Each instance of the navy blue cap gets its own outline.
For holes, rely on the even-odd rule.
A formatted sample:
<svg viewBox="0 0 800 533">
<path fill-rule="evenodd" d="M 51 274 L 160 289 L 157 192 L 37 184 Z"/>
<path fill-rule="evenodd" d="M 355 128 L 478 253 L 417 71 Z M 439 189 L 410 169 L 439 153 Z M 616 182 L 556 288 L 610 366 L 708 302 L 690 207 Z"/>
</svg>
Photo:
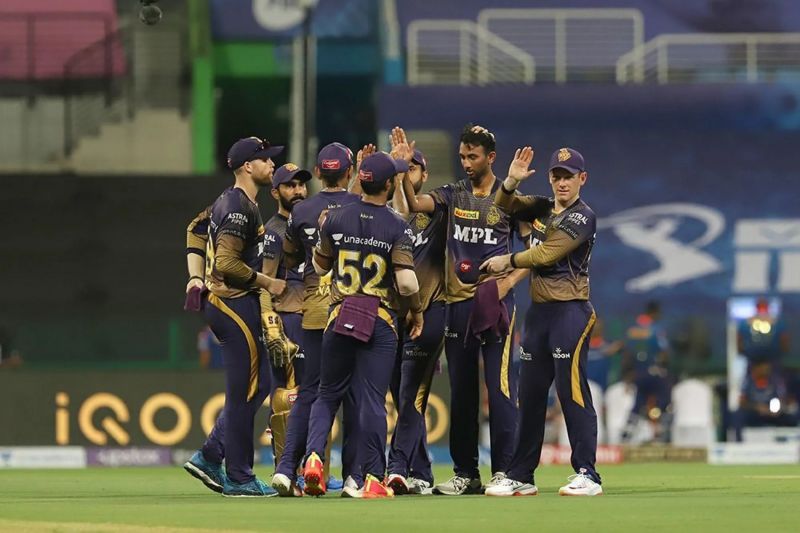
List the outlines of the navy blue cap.
<svg viewBox="0 0 800 533">
<path fill-rule="evenodd" d="M 229 168 L 234 169 L 238 169 L 246 162 L 258 159 L 269 159 L 281 153 L 285 147 L 281 146 L 271 146 L 268 141 L 263 141 L 257 137 L 249 137 L 238 140 L 234 143 L 229 150 L 227 156 L 227 163 Z"/>
<path fill-rule="evenodd" d="M 549 170 L 552 170 L 556 168 L 562 168 L 572 173 L 573 174 L 585 171 L 585 164 L 583 156 L 577 151 L 571 148 L 564 147 L 554 152 L 551 157 Z"/>
<path fill-rule="evenodd" d="M 348 147 L 338 142 L 334 142 L 323 147 L 318 154 L 317 165 L 321 173 L 332 172 L 339 172 L 353 166 L 353 153 Z"/>
<path fill-rule="evenodd" d="M 394 159 L 388 154 L 384 152 L 376 152 L 363 159 L 358 176 L 360 181 L 380 183 L 392 178 L 398 173 L 404 172 L 408 172 L 408 163 L 404 160 L 398 159 Z"/>
<path fill-rule="evenodd" d="M 423 171 L 427 169 L 427 163 L 423 153 L 419 149 L 414 149 L 413 154 L 412 161 L 420 165 Z"/>
<path fill-rule="evenodd" d="M 294 179 L 298 179 L 302 182 L 308 182 L 312 177 L 311 172 L 300 168 L 296 165 L 292 163 L 287 163 L 276 169 L 272 178 L 272 189 L 278 189 L 279 185 L 289 183 Z"/>
</svg>

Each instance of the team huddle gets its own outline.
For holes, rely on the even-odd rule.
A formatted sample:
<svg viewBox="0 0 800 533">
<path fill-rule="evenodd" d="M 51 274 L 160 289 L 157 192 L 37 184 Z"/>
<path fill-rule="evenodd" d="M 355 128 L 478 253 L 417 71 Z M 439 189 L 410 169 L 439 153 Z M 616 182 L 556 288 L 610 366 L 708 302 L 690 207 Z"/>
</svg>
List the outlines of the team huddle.
<svg viewBox="0 0 800 533">
<path fill-rule="evenodd" d="M 428 174 L 428 161 L 400 127 L 392 130 L 390 154 L 366 144 L 357 154 L 338 142 L 321 149 L 314 171 L 323 188 L 310 197 L 306 185 L 313 174 L 289 162 L 275 170 L 272 159 L 284 150 L 254 137 L 238 140 L 227 153 L 236 181 L 190 223 L 187 229 L 187 310 L 201 311 L 221 345 L 225 364 L 225 405 L 204 445 L 183 467 L 211 489 L 226 496 L 319 496 L 335 489 L 352 498 L 386 498 L 406 494 L 515 496 L 538 494 L 533 478 L 542 450 L 548 393 L 554 381 L 567 425 L 575 474 L 559 491 L 560 495 L 602 495 L 601 479 L 595 468 L 597 420 L 586 375 L 588 340 L 596 318 L 589 297 L 589 261 L 595 237 L 596 217 L 578 194 L 588 178 L 582 154 L 565 147 L 552 154 L 548 175 L 554 197 L 521 195 L 516 187 L 532 175 L 533 148 L 518 148 L 505 179 L 494 177 L 495 136 L 482 126 L 466 126 L 458 150 L 466 178 L 422 193 Z M 449 446 L 455 475 L 435 485 L 426 443 L 425 412 L 435 368 L 444 349 L 451 389 Z M 255 415 L 268 396 L 276 471 L 269 485 L 253 475 Z M 516 315 L 513 286 L 529 277 L 532 304 L 526 316 L 519 375 L 513 369 L 511 353 Z M 488 394 L 492 478 L 483 484 L 478 459 L 481 367 Z M 342 408 L 342 484 L 329 473 L 331 431 L 338 408 Z M 269 186 L 279 211 L 263 225 L 256 199 L 259 188 Z M 387 452 L 386 396 L 389 392 L 399 415 Z M 512 254 L 514 238 L 526 245 L 523 251 Z"/>
</svg>

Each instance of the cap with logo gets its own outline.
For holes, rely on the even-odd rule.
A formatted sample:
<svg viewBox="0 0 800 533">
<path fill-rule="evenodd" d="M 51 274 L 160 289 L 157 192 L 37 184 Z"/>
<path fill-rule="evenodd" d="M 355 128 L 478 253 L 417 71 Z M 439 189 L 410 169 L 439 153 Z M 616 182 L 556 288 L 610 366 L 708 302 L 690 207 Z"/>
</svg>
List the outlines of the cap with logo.
<svg viewBox="0 0 800 533">
<path fill-rule="evenodd" d="M 271 146 L 268 141 L 264 141 L 256 137 L 241 138 L 233 144 L 229 150 L 227 156 L 227 164 L 230 169 L 237 169 L 247 162 L 259 159 L 269 159 L 281 153 L 285 147 L 281 146 Z"/>
<path fill-rule="evenodd" d="M 289 183 L 294 179 L 298 179 L 302 182 L 308 182 L 312 177 L 311 172 L 300 168 L 296 165 L 292 163 L 287 163 L 276 169 L 272 178 L 272 188 L 277 189 L 280 185 Z"/>
<path fill-rule="evenodd" d="M 348 147 L 338 142 L 334 142 L 323 147 L 318 154 L 317 161 L 317 165 L 321 173 L 336 172 L 341 171 L 353 165 L 353 153 Z"/>
<path fill-rule="evenodd" d="M 390 179 L 399 173 L 408 171 L 408 163 L 404 160 L 398 159 L 394 159 L 388 154 L 384 152 L 378 152 L 368 156 L 362 161 L 358 176 L 360 181 L 380 183 Z"/>
<path fill-rule="evenodd" d="M 423 153 L 419 149 L 414 149 L 412 161 L 418 164 L 424 172 L 427 168 L 427 163 Z"/>
<path fill-rule="evenodd" d="M 555 151 L 551 157 L 549 170 L 560 168 L 567 170 L 573 174 L 585 171 L 585 164 L 583 156 L 575 149 L 565 147 Z"/>
</svg>

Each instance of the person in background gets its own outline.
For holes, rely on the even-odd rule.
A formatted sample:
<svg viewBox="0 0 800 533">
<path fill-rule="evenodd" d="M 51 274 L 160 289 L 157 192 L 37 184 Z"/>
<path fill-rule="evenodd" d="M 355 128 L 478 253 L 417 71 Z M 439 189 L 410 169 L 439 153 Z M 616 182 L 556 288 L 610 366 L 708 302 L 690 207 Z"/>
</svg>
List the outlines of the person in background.
<svg viewBox="0 0 800 533">
<path fill-rule="evenodd" d="M 209 326 L 205 325 L 198 334 L 197 341 L 197 348 L 199 356 L 199 364 L 202 369 L 211 370 L 224 369 L 224 364 L 221 345 Z"/>
</svg>

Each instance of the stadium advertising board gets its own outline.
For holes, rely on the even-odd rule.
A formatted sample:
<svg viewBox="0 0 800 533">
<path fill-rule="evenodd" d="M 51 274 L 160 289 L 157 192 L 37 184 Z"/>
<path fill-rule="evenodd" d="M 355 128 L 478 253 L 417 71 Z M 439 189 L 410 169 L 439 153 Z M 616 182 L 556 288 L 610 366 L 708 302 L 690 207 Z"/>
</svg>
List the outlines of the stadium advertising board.
<svg viewBox="0 0 800 533">
<path fill-rule="evenodd" d="M 0 446 L 89 446 L 88 459 L 91 464 L 116 465 L 162 464 L 169 461 L 169 453 L 157 447 L 195 448 L 205 439 L 224 403 L 223 374 L 214 372 L 171 371 L 157 372 L 132 371 L 118 372 L 81 371 L 45 372 L 20 371 L 0 374 L 0 387 L 15 402 L 1 411 L 0 423 L 5 430 L 0 433 Z M 435 379 L 429 403 L 428 422 L 430 442 L 446 444 L 449 419 L 449 390 L 445 379 Z M 267 417 L 264 409 L 256 422 L 256 447 L 270 445 L 269 435 L 265 432 Z M 396 412 L 391 402 L 387 401 L 389 433 L 395 428 Z M 105 449 L 101 451 L 90 447 L 128 447 L 124 450 Z M 334 428 L 334 436 L 338 435 L 338 423 Z"/>
</svg>

